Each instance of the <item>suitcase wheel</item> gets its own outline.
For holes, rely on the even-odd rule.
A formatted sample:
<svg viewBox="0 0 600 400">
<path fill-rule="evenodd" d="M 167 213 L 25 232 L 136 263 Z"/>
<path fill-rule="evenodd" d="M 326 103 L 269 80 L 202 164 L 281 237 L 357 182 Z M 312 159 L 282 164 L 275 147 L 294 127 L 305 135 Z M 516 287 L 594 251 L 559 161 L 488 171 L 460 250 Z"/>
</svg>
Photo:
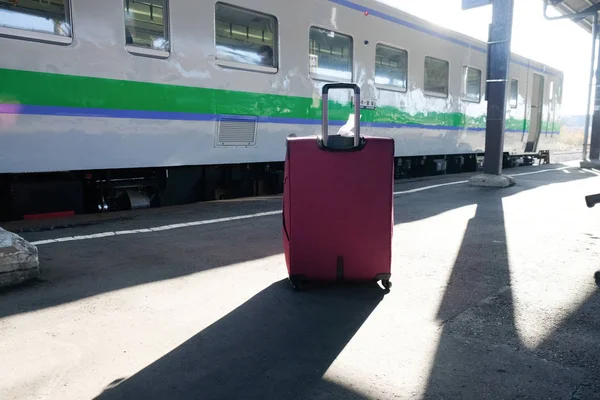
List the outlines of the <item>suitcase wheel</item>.
<svg viewBox="0 0 600 400">
<path fill-rule="evenodd" d="M 596 285 L 600 286 L 600 270 L 595 272 L 594 277 Z"/>
<path fill-rule="evenodd" d="M 304 289 L 305 285 L 305 280 L 303 276 L 302 275 L 298 275 L 294 276 L 288 277 L 293 289 L 297 291 Z"/>
<path fill-rule="evenodd" d="M 392 286 L 392 282 L 390 281 L 391 275 L 391 273 L 381 273 L 379 274 L 378 274 L 374 277 L 375 281 L 381 281 L 382 285 L 384 289 L 389 290 Z"/>
</svg>

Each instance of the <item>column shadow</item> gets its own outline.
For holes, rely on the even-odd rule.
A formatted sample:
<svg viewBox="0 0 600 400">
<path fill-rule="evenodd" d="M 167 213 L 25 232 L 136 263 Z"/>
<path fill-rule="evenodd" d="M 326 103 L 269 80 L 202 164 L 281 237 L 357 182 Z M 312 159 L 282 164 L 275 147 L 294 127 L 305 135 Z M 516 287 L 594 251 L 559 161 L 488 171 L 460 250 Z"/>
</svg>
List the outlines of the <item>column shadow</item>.
<svg viewBox="0 0 600 400">
<path fill-rule="evenodd" d="M 443 324 L 437 351 L 432 366 L 424 399 L 447 398 L 490 398 L 494 394 L 502 393 L 502 398 L 516 398 L 514 392 L 501 381 L 494 379 L 490 381 L 489 370 L 498 362 L 486 352 L 486 343 L 463 341 L 453 335 L 452 322 L 459 314 L 498 292 L 499 288 L 505 287 L 503 299 L 503 314 L 493 317 L 502 319 L 502 323 L 493 326 L 500 331 L 493 333 L 506 339 L 507 347 L 518 338 L 514 318 L 513 296 L 508 288 L 510 281 L 510 273 L 501 196 L 486 196 L 486 201 L 477 201 L 475 216 L 468 222 L 461 245 L 436 317 Z M 493 322 L 486 320 L 475 320 L 468 324 L 472 334 L 479 338 L 483 339 L 488 331 L 487 325 Z M 496 365 L 496 371 L 503 368 Z"/>
<path fill-rule="evenodd" d="M 581 368 L 573 371 L 565 363 L 569 356 L 574 360 L 596 360 L 599 354 L 597 350 L 585 357 L 581 339 L 585 336 L 577 329 L 564 332 L 568 323 L 582 319 L 577 314 L 590 313 L 590 308 L 598 311 L 598 291 L 589 297 L 584 304 L 547 339 L 537 349 L 531 350 L 521 340 L 516 323 L 514 298 L 511 288 L 511 277 L 502 198 L 514 194 L 509 190 L 501 194 L 477 197 L 475 214 L 467 225 L 461 245 L 437 314 L 437 319 L 443 324 L 437 349 L 431 368 L 423 399 L 460 398 L 570 398 L 576 382 L 588 376 L 590 372 L 600 372 L 600 362 L 584 363 L 575 361 L 570 364 Z M 600 382 L 585 378 L 588 385 L 578 389 L 580 393 L 600 395 Z M 587 332 L 593 332 L 588 323 Z"/>
<path fill-rule="evenodd" d="M 348 285 L 316 289 L 304 292 L 293 292 L 286 278 L 269 286 L 235 310 L 133 376 L 105 389 L 97 398 L 101 400 L 138 398 L 149 399 L 182 398 L 207 399 L 299 399 L 322 397 L 325 393 L 335 398 L 360 399 L 365 397 L 349 389 L 323 380 L 322 376 L 387 293 L 377 285 Z"/>
</svg>

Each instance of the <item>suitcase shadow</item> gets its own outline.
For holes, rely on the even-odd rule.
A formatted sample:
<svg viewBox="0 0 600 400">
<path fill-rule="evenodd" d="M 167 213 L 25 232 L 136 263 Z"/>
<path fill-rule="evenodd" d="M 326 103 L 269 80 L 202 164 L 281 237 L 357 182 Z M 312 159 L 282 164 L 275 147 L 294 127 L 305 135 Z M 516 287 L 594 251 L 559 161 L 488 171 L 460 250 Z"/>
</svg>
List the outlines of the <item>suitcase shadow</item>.
<svg viewBox="0 0 600 400">
<path fill-rule="evenodd" d="M 316 398 L 326 394 L 335 398 L 360 399 L 366 398 L 350 389 L 323 379 L 323 375 L 384 297 L 385 291 L 375 283 L 358 285 L 341 285 L 298 292 L 294 291 L 286 279 L 271 285 L 230 313 L 136 374 L 111 387 L 107 387 L 98 399 L 142 398 L 147 399 L 180 398 L 209 399 L 279 399 Z"/>
</svg>

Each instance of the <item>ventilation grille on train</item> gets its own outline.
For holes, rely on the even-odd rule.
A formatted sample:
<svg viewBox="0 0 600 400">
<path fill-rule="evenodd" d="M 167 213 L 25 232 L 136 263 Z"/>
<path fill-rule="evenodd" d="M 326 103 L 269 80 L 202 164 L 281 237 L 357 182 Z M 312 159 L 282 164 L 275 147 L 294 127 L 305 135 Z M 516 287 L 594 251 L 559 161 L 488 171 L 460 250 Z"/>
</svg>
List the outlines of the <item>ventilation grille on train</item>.
<svg viewBox="0 0 600 400">
<path fill-rule="evenodd" d="M 256 143 L 257 121 L 257 117 L 235 116 L 221 116 L 218 121 L 217 146 L 254 146 Z"/>
</svg>

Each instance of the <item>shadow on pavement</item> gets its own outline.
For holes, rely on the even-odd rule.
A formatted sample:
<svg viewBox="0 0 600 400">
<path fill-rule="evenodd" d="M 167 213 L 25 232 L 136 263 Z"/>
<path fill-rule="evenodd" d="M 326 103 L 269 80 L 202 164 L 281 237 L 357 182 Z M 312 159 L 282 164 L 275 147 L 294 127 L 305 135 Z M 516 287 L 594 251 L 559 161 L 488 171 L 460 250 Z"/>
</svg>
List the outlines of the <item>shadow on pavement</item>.
<svg viewBox="0 0 600 400">
<path fill-rule="evenodd" d="M 272 399 L 323 398 L 363 399 L 362 395 L 350 389 L 323 380 L 323 375 L 383 298 L 384 292 L 378 287 L 346 287 L 293 293 L 284 279 L 270 286 L 230 313 L 136 374 L 107 388 L 98 399 L 138 398 L 190 398 L 213 399 L 249 398 Z M 517 179 L 517 186 L 500 190 L 459 186 L 398 197 L 395 201 L 395 224 L 402 224 L 430 217 L 466 205 L 477 204 L 476 214 L 469 223 L 438 313 L 438 318 L 445 322 L 429 379 L 426 398 L 481 398 L 504 393 L 510 398 L 519 397 L 525 389 L 539 397 L 564 398 L 551 382 L 573 381 L 581 375 L 553 375 L 550 363 L 543 364 L 529 352 L 522 351 L 515 357 L 502 357 L 503 352 L 523 348 L 516 331 L 502 203 L 502 198 L 545 185 L 590 178 L 595 175 L 549 172 Z M 103 293 L 146 283 L 169 279 L 281 253 L 281 216 L 273 216 L 255 220 L 171 231 L 168 235 L 159 232 L 124 238 L 111 238 L 49 246 L 44 253 L 47 283 L 0 293 L 0 317 L 54 306 Z M 463 312 L 479 303 L 479 313 L 461 324 L 453 324 Z M 599 300 L 595 295 L 582 309 L 589 310 Z M 543 350 L 555 344 L 549 339 L 539 349 Z M 569 342 L 560 348 L 565 351 L 573 350 Z M 493 295 L 491 305 L 480 301 Z"/>
<path fill-rule="evenodd" d="M 121 236 L 53 244 L 40 246 L 40 269 L 43 280 L 12 288 L 0 290 L 0 319 L 12 315 L 51 307 L 106 293 L 139 285 L 182 277 L 201 272 L 276 255 L 282 253 L 283 245 L 279 229 L 280 216 L 270 216 L 252 220 L 243 220 L 211 225 L 178 229 L 170 231 Z"/>
<path fill-rule="evenodd" d="M 322 380 L 324 373 L 378 305 L 386 292 L 376 284 L 339 286 L 295 292 L 290 289 L 287 279 L 273 284 L 227 315 L 135 375 L 107 388 L 97 399 L 129 399 L 133 398 L 154 399 L 180 398 L 207 399 L 296 399 L 322 398 L 325 393 L 333 398 L 360 399 L 365 398 L 350 389 Z"/>
<path fill-rule="evenodd" d="M 590 377 L 598 374 L 598 350 L 592 351 L 599 341 L 589 338 L 590 332 L 600 332 L 597 315 L 586 321 L 582 316 L 583 310 L 599 312 L 600 297 L 595 292 L 545 341 L 532 351 L 522 343 L 515 323 L 515 308 L 511 284 L 510 267 L 502 199 L 524 190 L 517 186 L 499 190 L 474 189 L 485 193 L 475 197 L 476 215 L 469 221 L 437 315 L 438 320 L 443 324 L 436 355 L 433 361 L 424 398 L 570 398 L 579 382 L 593 382 L 581 388 L 580 393 L 590 394 L 590 387 L 597 388 Z M 525 190 L 549 184 L 573 181 L 592 176 L 580 174 L 554 175 L 551 182 L 523 182 Z M 572 318 L 588 325 L 582 330 L 571 327 Z M 571 371 L 567 366 L 580 367 Z M 597 399 L 600 391 L 594 391 Z M 590 326 L 592 320 L 597 326 Z"/>
<path fill-rule="evenodd" d="M 43 281 L 15 288 L 0 290 L 0 319 L 8 316 L 52 307 L 109 292 L 144 284 L 182 277 L 208 270 L 281 254 L 283 250 L 280 226 L 282 216 L 277 215 L 251 220 L 243 220 L 211 225 L 138 235 L 130 235 L 47 245 L 40 248 L 40 261 Z M 465 185 L 459 185 L 399 196 L 395 200 L 395 224 L 403 224 L 434 216 L 453 209 L 478 202 L 483 204 L 496 195 L 494 190 L 483 190 Z M 503 194 L 508 195 L 535 188 L 544 185 L 594 177 L 590 174 L 564 174 L 560 172 L 548 172 L 541 174 L 518 178 L 516 187 L 504 189 Z M 226 205 L 233 213 L 235 201 Z M 171 222 L 161 219 L 160 223 Z"/>
<path fill-rule="evenodd" d="M 451 210 L 474 204 L 484 204 L 499 196 L 506 197 L 522 192 L 550 185 L 577 181 L 597 177 L 597 175 L 590 173 L 575 173 L 566 174 L 561 171 L 550 170 L 546 172 L 515 177 L 516 184 L 511 187 L 499 189 L 495 188 L 472 187 L 466 184 L 454 185 L 428 191 L 405 194 L 397 196 L 394 204 L 395 210 L 395 216 L 394 221 L 396 225 L 416 221 L 438 215 Z M 590 188 L 591 194 L 600 191 L 598 188 Z M 585 204 L 583 198 L 580 204 Z M 547 202 L 553 199 L 546 199 Z"/>
<path fill-rule="evenodd" d="M 510 274 L 501 195 L 499 194 L 478 203 L 474 217 L 468 222 L 460 249 L 449 279 L 436 317 L 443 324 L 437 351 L 430 374 L 425 398 L 489 398 L 493 395 L 502 394 L 500 398 L 514 398 L 523 388 L 511 381 L 508 386 L 498 379 L 505 378 L 499 373 L 490 375 L 490 364 L 503 363 L 502 359 L 484 351 L 487 343 L 463 343 L 453 335 L 450 323 L 461 313 L 510 284 Z M 513 342 L 517 336 L 515 327 L 513 298 L 509 288 L 504 299 L 503 313 L 501 317 L 504 323 L 496 326 L 493 335 Z M 476 321 L 470 323 L 469 328 L 479 332 L 488 321 Z M 496 366 L 496 370 L 502 370 L 507 367 Z"/>
</svg>

